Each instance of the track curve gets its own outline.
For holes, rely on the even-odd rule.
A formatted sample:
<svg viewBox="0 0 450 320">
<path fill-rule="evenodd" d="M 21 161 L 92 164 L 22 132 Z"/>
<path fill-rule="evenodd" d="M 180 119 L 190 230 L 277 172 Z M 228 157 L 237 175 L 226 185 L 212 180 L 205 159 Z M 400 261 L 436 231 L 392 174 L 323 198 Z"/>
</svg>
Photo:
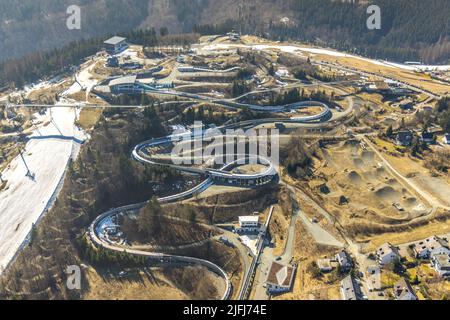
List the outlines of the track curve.
<svg viewBox="0 0 450 320">
<path fill-rule="evenodd" d="M 291 119 L 292 122 L 305 123 L 313 121 L 319 121 L 325 119 L 331 115 L 331 109 L 327 104 L 317 101 L 303 101 L 284 105 L 274 106 L 263 106 L 259 105 L 242 103 L 235 100 L 239 98 L 225 99 L 215 99 L 197 94 L 188 93 L 171 90 L 163 90 L 157 89 L 149 85 L 142 84 L 148 93 L 154 93 L 164 95 L 170 95 L 190 99 L 201 102 L 207 102 L 219 105 L 226 108 L 235 110 L 244 109 L 248 109 L 256 112 L 271 113 L 289 112 L 304 109 L 313 106 L 318 106 L 322 107 L 323 111 L 317 115 L 302 117 L 285 118 L 286 120 Z"/>
<path fill-rule="evenodd" d="M 129 248 L 124 248 L 112 243 L 110 243 L 104 238 L 98 235 L 98 232 L 101 231 L 101 223 L 123 212 L 142 209 L 147 203 L 147 202 L 138 204 L 112 209 L 96 218 L 89 228 L 89 237 L 91 241 L 95 246 L 117 252 L 125 253 L 144 257 L 160 261 L 170 261 L 171 263 L 180 262 L 190 264 L 198 264 L 212 270 L 225 279 L 226 287 L 225 292 L 222 296 L 222 300 L 227 300 L 230 296 L 232 289 L 231 282 L 226 272 L 217 265 L 207 260 L 198 258 L 183 256 L 149 252 L 140 250 L 136 250 Z"/>
<path fill-rule="evenodd" d="M 202 169 L 172 164 L 157 163 L 145 155 L 144 149 L 149 147 L 172 143 L 175 135 L 170 135 L 165 137 L 148 140 L 137 145 L 133 150 L 131 156 L 137 161 L 147 165 L 167 166 L 179 171 L 204 175 L 206 179 L 195 187 L 182 193 L 157 199 L 162 203 L 178 201 L 188 198 L 197 193 L 204 191 L 213 184 L 215 179 L 220 178 L 235 180 L 260 180 L 263 184 L 270 183 L 278 174 L 273 164 L 270 160 L 260 156 L 237 155 L 239 159 L 226 164 L 219 169 Z M 97 217 L 90 226 L 88 234 L 90 239 L 95 246 L 118 252 L 124 252 L 153 259 L 162 260 L 166 259 L 172 262 L 179 262 L 202 265 L 222 276 L 226 283 L 226 290 L 221 299 L 226 300 L 230 297 L 232 289 L 231 282 L 226 272 L 219 266 L 207 260 L 191 257 L 135 250 L 130 247 L 126 248 L 110 242 L 106 238 L 101 236 L 102 230 L 100 226 L 107 220 L 123 212 L 142 209 L 149 202 L 145 202 L 110 210 Z M 158 93 L 182 96 L 199 101 L 209 101 L 229 108 L 238 109 L 247 108 L 257 112 L 276 113 L 302 109 L 313 106 L 321 106 L 324 110 L 316 115 L 303 117 L 258 119 L 222 126 L 217 129 L 221 130 L 242 127 L 246 125 L 274 122 L 285 122 L 306 123 L 325 122 L 330 120 L 332 115 L 329 107 L 325 103 L 314 101 L 301 102 L 280 106 L 261 106 L 246 104 L 225 100 L 215 100 L 195 95 L 169 91 L 158 91 Z M 268 168 L 262 172 L 253 174 L 237 174 L 226 171 L 244 158 L 256 160 Z M 202 129 L 201 134 L 187 133 L 181 134 L 178 138 L 187 137 L 193 140 L 203 138 L 205 132 Z"/>
</svg>

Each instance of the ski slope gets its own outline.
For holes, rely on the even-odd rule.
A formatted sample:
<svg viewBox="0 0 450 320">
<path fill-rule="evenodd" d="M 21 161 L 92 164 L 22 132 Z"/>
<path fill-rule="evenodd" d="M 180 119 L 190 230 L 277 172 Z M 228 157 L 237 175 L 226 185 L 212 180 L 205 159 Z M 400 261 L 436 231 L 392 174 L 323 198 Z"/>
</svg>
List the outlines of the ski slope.
<svg viewBox="0 0 450 320">
<path fill-rule="evenodd" d="M 6 188 L 0 192 L 0 274 L 9 264 L 24 243 L 33 226 L 51 206 L 61 185 L 70 157 L 78 152 L 80 144 L 84 142 L 87 138 L 84 132 L 75 126 L 77 111 L 73 108 L 55 108 L 51 114 L 47 111 L 46 118 L 51 119 L 50 123 L 40 128 L 36 128 L 30 136 L 23 153 L 26 165 L 20 156 L 16 157 L 2 173 L 2 178 L 7 181 Z M 89 74 L 95 63 L 91 63 L 81 70 L 78 81 L 84 88 L 90 88 L 97 83 Z M 64 96 L 78 92 L 82 88 L 76 83 L 61 95 Z M 53 84 L 46 81 L 25 90 L 25 94 L 36 88 L 45 88 Z M 60 104 L 71 103 L 66 98 L 61 98 Z M 28 168 L 32 176 L 27 176 Z"/>
<path fill-rule="evenodd" d="M 53 122 L 35 131 L 26 146 L 23 156 L 29 169 L 34 177 L 27 176 L 27 169 L 21 157 L 16 157 L 2 174 L 3 179 L 8 181 L 6 189 L 0 192 L 0 272 L 11 261 L 31 230 L 33 223 L 37 222 L 46 209 L 65 172 L 74 144 L 79 143 L 71 139 L 73 137 L 81 141 L 85 139 L 84 133 L 74 127 L 75 113 L 73 109 L 60 108 L 53 111 Z"/>
</svg>

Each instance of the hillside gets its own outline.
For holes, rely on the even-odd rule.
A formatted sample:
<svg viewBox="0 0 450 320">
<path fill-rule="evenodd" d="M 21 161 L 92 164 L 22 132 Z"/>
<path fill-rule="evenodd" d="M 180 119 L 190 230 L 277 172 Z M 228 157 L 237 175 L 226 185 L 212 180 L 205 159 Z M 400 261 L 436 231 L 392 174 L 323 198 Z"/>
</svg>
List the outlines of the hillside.
<svg viewBox="0 0 450 320">
<path fill-rule="evenodd" d="M 0 0 L 0 61 L 11 58 L 19 57 L 39 50 L 52 49 L 82 38 L 86 39 L 107 34 L 130 30 L 137 27 L 147 17 L 148 0 L 110 0 L 106 1 L 100 0 L 62 0 L 58 1 L 50 0 Z M 66 23 L 67 17 L 66 10 L 71 5 L 79 5 L 81 9 L 81 30 L 68 30 Z"/>
<path fill-rule="evenodd" d="M 382 29 L 378 31 L 369 31 L 366 27 L 368 1 L 358 1 L 354 4 L 347 1 L 319 0 L 195 0 L 191 1 L 179 0 L 114 0 L 104 1 L 100 0 L 86 1 L 62 0 L 57 2 L 49 0 L 0 0 L 0 61 L 8 58 L 19 57 L 34 51 L 59 47 L 76 39 L 102 36 L 132 29 L 153 27 L 157 30 L 166 26 L 172 33 L 191 32 L 195 25 L 213 25 L 219 31 L 235 28 L 247 33 L 263 33 L 267 36 L 281 40 L 290 38 L 314 42 L 347 50 L 355 50 L 365 55 L 396 60 L 419 59 L 430 63 L 447 61 L 450 57 L 450 25 L 448 15 L 450 11 L 450 2 L 443 0 L 377 0 L 376 4 L 380 6 L 382 17 Z M 81 4 L 82 12 L 82 29 L 78 31 L 69 31 L 66 27 L 66 10 L 68 5 Z"/>
</svg>

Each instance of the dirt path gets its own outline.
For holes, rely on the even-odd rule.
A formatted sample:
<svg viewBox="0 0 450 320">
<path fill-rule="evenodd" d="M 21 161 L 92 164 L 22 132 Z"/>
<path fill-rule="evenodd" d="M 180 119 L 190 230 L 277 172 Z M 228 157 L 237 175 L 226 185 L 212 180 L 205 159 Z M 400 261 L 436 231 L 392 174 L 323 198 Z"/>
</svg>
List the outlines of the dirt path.
<svg viewBox="0 0 450 320">
<path fill-rule="evenodd" d="M 443 208 L 450 211 L 450 207 L 444 205 L 434 197 L 430 194 L 419 187 L 416 182 L 403 176 L 399 171 L 392 166 L 382 154 L 373 144 L 367 137 L 362 137 L 362 141 L 364 141 L 376 154 L 380 158 L 383 163 L 392 173 L 394 175 L 402 182 L 408 186 L 409 188 L 413 190 L 425 200 L 433 208 L 432 213 L 438 208 Z"/>
</svg>

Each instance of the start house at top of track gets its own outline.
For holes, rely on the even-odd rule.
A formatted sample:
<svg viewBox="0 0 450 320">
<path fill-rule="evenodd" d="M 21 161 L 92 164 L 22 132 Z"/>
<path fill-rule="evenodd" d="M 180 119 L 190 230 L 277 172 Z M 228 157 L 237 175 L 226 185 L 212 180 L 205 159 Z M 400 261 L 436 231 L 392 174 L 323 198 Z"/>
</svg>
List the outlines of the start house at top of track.
<svg viewBox="0 0 450 320">
<path fill-rule="evenodd" d="M 115 36 L 103 42 L 103 45 L 105 49 L 108 54 L 113 55 L 117 54 L 127 49 L 128 47 L 128 43 L 126 42 L 126 38 Z"/>
</svg>

